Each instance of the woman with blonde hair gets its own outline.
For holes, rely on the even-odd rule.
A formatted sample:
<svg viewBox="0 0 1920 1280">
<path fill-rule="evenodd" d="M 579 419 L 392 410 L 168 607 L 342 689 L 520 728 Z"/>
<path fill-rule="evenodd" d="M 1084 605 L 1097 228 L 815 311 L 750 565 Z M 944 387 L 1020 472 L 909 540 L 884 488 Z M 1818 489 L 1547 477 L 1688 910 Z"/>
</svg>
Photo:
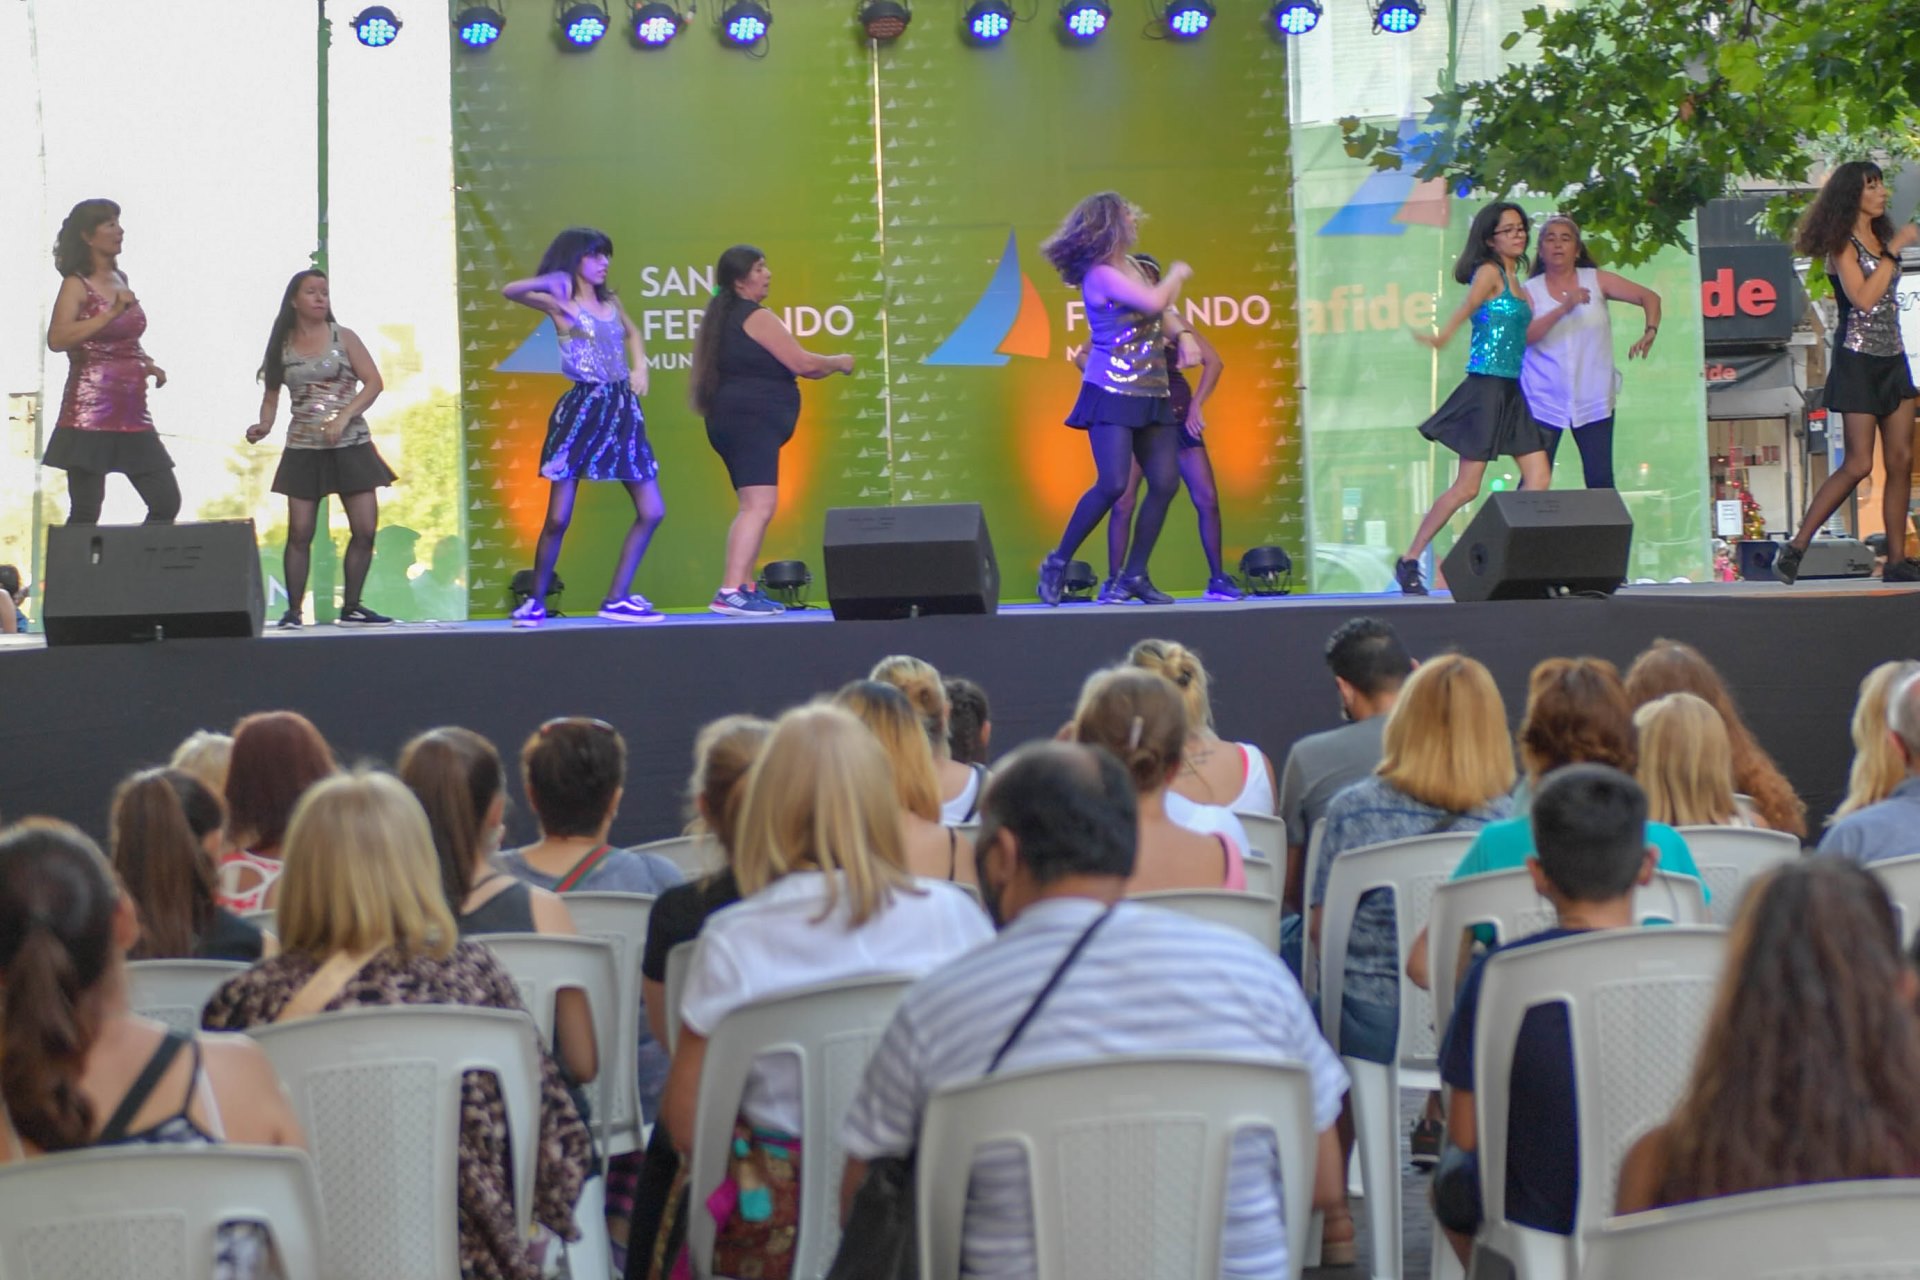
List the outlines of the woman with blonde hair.
<svg viewBox="0 0 1920 1280">
<path fill-rule="evenodd" d="M 905 655 L 892 655 L 881 659 L 869 673 L 868 679 L 894 686 L 905 694 L 922 723 L 929 742 L 941 800 L 940 822 L 949 825 L 976 821 L 988 771 L 984 765 L 962 763 L 953 759 L 950 738 L 952 710 L 945 681 L 939 671 L 921 659 Z"/>
<path fill-rule="evenodd" d="M 906 866 L 915 875 L 934 879 L 973 882 L 972 844 L 950 825 L 943 825 L 936 771 L 920 718 L 905 693 L 892 684 L 871 680 L 847 684 L 834 697 L 833 702 L 853 713 L 874 734 L 887 754 L 900 809 Z"/>
<path fill-rule="evenodd" d="M 1648 797 L 1650 821 L 1677 827 L 1703 825 L 1748 827 L 1753 824 L 1742 814 L 1732 786 L 1731 745 L 1722 719 L 1709 703 L 1690 693 L 1673 693 L 1643 705 L 1633 715 L 1639 738 L 1639 765 L 1636 778 Z"/>
<path fill-rule="evenodd" d="M 870 731 L 846 709 L 814 704 L 782 715 L 750 773 L 737 833 L 734 869 L 743 900 L 708 920 L 682 997 L 682 1027 L 663 1101 L 662 1119 L 680 1153 L 691 1151 L 699 1084 L 709 1039 L 727 1015 L 749 1003 L 805 986 L 883 973 L 923 975 L 991 937 L 992 927 L 976 903 L 951 885 L 915 880 L 907 870 L 898 804 L 883 750 Z M 715 1274 L 773 1276 L 789 1273 L 798 1217 L 798 1142 L 827 1135 L 802 1135 L 800 1065 L 788 1054 L 757 1059 L 749 1072 L 735 1132 L 741 1203 L 721 1226 L 714 1254 Z M 696 1212 L 713 1188 L 688 1188 Z"/>
<path fill-rule="evenodd" d="M 379 773 L 329 777 L 308 789 L 293 813 L 286 837 L 278 916 L 284 952 L 227 981 L 207 1004 L 203 1023 L 210 1029 L 240 1029 L 366 1006 L 457 1004 L 522 1011 L 514 980 L 483 945 L 458 940 L 455 921 L 444 896 L 429 821 L 413 794 L 396 779 Z M 467 1077 L 459 1138 L 460 1252 L 462 1275 L 477 1280 L 537 1280 L 540 1270 L 515 1222 L 503 1100 L 491 1074 L 473 1073 Z M 590 1138 L 550 1057 L 543 1053 L 538 1149 L 532 1218 L 562 1238 L 574 1238 L 573 1207 L 592 1162 Z"/>
<path fill-rule="evenodd" d="M 1908 679 L 1920 673 L 1920 661 L 1898 660 L 1879 664 L 1861 682 L 1851 725 L 1851 735 L 1855 751 L 1850 769 L 1846 797 L 1829 820 L 1829 824 L 1888 797 L 1908 775 L 1906 763 L 1896 749 L 1889 732 L 1888 711 L 1893 695 Z"/>
<path fill-rule="evenodd" d="M 170 767 L 184 771 L 201 781 L 216 797 L 224 796 L 233 748 L 233 739 L 230 735 L 201 729 L 191 734 L 177 746 L 169 762 Z"/>
<path fill-rule="evenodd" d="M 1172 785 L 1173 794 L 1200 805 L 1221 806 L 1237 814 L 1273 815 L 1277 812 L 1275 775 L 1271 761 L 1259 747 L 1248 742 L 1225 743 L 1215 731 L 1210 696 L 1210 678 L 1198 655 L 1175 641 L 1148 639 L 1137 642 L 1128 653 L 1128 664 L 1164 675 L 1181 693 L 1188 717 L 1188 735 L 1182 758 L 1182 769 Z"/>
</svg>

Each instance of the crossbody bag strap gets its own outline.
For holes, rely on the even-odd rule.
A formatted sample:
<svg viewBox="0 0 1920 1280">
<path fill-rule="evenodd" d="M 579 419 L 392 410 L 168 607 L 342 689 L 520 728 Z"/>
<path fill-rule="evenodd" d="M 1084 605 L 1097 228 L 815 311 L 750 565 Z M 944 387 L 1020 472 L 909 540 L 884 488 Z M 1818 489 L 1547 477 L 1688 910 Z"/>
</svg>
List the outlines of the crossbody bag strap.
<svg viewBox="0 0 1920 1280">
<path fill-rule="evenodd" d="M 357 955 L 341 952 L 327 959 L 291 998 L 272 1021 L 277 1024 L 303 1019 L 321 1013 L 378 953 L 378 949 Z"/>
<path fill-rule="evenodd" d="M 583 856 L 556 884 L 554 892 L 564 893 L 572 890 L 602 862 L 611 852 L 611 845 L 603 843 Z"/>
<path fill-rule="evenodd" d="M 995 1054 L 985 1074 L 991 1076 L 1016 1043 L 1094 935 L 1113 913 L 1114 907 L 1110 905 L 1083 931 L 1064 956 Z"/>
</svg>

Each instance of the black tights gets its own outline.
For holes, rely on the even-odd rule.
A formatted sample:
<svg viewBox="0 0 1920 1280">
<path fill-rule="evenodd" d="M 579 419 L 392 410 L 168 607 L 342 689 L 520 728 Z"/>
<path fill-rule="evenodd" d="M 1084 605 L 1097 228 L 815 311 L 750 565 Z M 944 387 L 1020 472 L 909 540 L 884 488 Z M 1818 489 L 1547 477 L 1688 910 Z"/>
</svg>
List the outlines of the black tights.
<svg viewBox="0 0 1920 1280">
<path fill-rule="evenodd" d="M 1134 517 L 1132 546 L 1123 571 L 1128 575 L 1143 575 L 1179 484 L 1178 427 L 1170 424 L 1132 429 L 1107 425 L 1093 426 L 1087 432 L 1097 470 L 1095 483 L 1078 501 L 1055 555 L 1069 561 L 1095 527 L 1127 493 L 1133 465 L 1137 462 L 1148 486 Z"/>
<path fill-rule="evenodd" d="M 626 536 L 606 600 L 624 599 L 631 592 L 631 584 L 652 537 L 665 515 L 664 503 L 655 480 L 622 482 L 634 503 L 635 519 Z M 556 480 L 551 485 L 547 514 L 536 548 L 534 600 L 544 601 L 550 590 L 562 544 L 571 521 L 579 484 L 579 480 Z"/>
<path fill-rule="evenodd" d="M 1884 527 L 1888 536 L 1888 562 L 1896 564 L 1903 559 L 1909 507 L 1915 414 L 1914 402 L 1909 400 L 1883 419 L 1869 414 L 1847 412 L 1841 415 L 1845 454 L 1842 466 L 1831 474 L 1814 493 L 1800 529 L 1792 542 L 1804 551 L 1819 528 L 1872 471 L 1876 435 L 1880 440 L 1884 473 L 1882 507 Z"/>
<path fill-rule="evenodd" d="M 350 534 L 343 562 L 344 588 L 342 609 L 350 609 L 361 603 L 362 590 L 371 565 L 378 519 L 378 498 L 375 489 L 340 495 L 341 504 L 348 517 Z M 300 611 L 307 588 L 311 559 L 311 548 L 317 529 L 320 499 L 288 498 L 289 528 L 283 555 L 283 571 L 291 610 Z"/>
<path fill-rule="evenodd" d="M 147 507 L 146 524 L 170 524 L 177 518 L 181 504 L 181 496 L 172 468 L 164 468 L 127 477 Z M 97 524 L 104 506 L 106 474 L 68 470 L 67 477 L 70 507 L 67 523 L 76 525 Z"/>
<path fill-rule="evenodd" d="M 1202 448 L 1179 448 L 1178 468 L 1196 512 L 1200 541 L 1212 576 L 1222 576 L 1222 526 L 1216 482 L 1207 449 Z M 1126 559 L 1132 515 L 1137 498 L 1141 475 L 1136 464 L 1126 492 L 1110 513 L 1108 537 L 1109 576 L 1118 576 Z"/>
</svg>

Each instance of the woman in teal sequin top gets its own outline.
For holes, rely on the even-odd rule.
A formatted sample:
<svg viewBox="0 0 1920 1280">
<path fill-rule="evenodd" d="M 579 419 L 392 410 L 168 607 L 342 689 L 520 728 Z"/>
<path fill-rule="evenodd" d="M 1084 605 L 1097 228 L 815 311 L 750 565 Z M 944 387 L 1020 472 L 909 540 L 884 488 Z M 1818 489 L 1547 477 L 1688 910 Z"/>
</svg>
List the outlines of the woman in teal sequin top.
<svg viewBox="0 0 1920 1280">
<path fill-rule="evenodd" d="M 1475 218 L 1454 272 L 1457 282 L 1470 286 L 1468 297 L 1437 332 L 1413 336 L 1437 350 L 1471 317 L 1471 338 L 1465 378 L 1436 413 L 1419 427 L 1422 434 L 1456 452 L 1460 460 L 1453 484 L 1436 498 L 1396 568 L 1396 578 L 1404 594 L 1425 595 L 1418 559 L 1447 520 L 1478 495 L 1488 463 L 1501 456 L 1515 456 L 1522 473 L 1522 489 L 1545 489 L 1552 478 L 1544 433 L 1533 418 L 1518 381 L 1533 312 L 1518 282 L 1523 272 L 1530 235 L 1529 219 L 1519 205 L 1498 201 L 1483 208 Z"/>
</svg>

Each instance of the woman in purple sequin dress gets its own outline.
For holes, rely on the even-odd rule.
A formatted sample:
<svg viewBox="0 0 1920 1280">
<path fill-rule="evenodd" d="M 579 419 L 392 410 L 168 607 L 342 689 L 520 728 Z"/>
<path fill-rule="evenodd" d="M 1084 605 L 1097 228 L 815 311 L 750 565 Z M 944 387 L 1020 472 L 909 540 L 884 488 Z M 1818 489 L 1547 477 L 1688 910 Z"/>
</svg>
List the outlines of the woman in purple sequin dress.
<svg viewBox="0 0 1920 1280">
<path fill-rule="evenodd" d="M 48 330 L 48 348 L 69 355 L 70 367 L 59 415 L 41 462 L 68 472 L 69 524 L 97 524 L 102 510 L 108 473 L 126 474 L 147 507 L 147 523 L 172 523 L 181 502 L 170 456 L 155 432 L 146 404 L 146 380 L 164 387 L 166 376 L 141 347 L 146 315 L 117 263 L 124 238 L 116 202 L 91 198 L 76 205 L 62 224 L 54 249 L 55 266 L 62 278 Z"/>
</svg>

